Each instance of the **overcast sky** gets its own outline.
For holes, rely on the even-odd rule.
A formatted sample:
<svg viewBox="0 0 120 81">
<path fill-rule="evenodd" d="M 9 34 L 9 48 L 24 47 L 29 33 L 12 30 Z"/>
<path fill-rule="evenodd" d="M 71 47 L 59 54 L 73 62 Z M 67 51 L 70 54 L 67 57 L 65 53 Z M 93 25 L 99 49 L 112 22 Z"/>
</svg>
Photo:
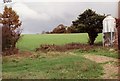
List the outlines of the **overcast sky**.
<svg viewBox="0 0 120 81">
<path fill-rule="evenodd" d="M 84 11 L 89 8 L 94 10 L 95 11 L 100 14 L 110 14 L 114 17 L 117 17 L 118 15 L 118 2 L 53 2 L 38 2 L 34 0 L 29 0 L 34 2 L 28 2 L 23 2 L 19 0 L 16 2 L 13 0 L 14 1 L 10 4 L 7 5 L 11 5 L 15 11 L 19 14 L 20 18 L 22 21 L 23 34 L 24 33 L 41 33 L 43 31 L 50 31 L 58 25 L 61 24 L 65 24 L 63 25 L 69 26 L 71 25 L 73 20 L 75 20 L 78 16 L 80 14 Z M 1 6 L 0 11 L 2 11 L 3 7 L 4 6 Z"/>
</svg>

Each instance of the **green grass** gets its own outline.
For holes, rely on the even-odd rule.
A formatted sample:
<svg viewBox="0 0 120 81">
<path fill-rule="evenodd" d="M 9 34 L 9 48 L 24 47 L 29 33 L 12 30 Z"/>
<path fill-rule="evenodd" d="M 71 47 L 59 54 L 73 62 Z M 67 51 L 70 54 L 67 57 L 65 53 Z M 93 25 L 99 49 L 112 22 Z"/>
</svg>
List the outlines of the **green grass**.
<svg viewBox="0 0 120 81">
<path fill-rule="evenodd" d="M 118 52 L 113 48 L 106 48 L 101 46 L 87 51 L 86 51 L 79 49 L 80 50 L 75 50 L 74 53 L 82 55 L 86 54 L 90 54 L 93 55 L 91 54 L 104 56 L 115 58 L 118 58 Z M 110 49 L 113 49 L 113 51 L 110 51 Z"/>
<path fill-rule="evenodd" d="M 69 52 L 59 53 L 60 52 L 55 53 L 50 52 L 50 53 L 46 55 L 47 54 L 41 53 L 35 53 L 34 57 L 30 58 L 31 57 L 25 58 L 21 58 L 23 59 L 4 57 L 3 60 L 3 78 L 6 79 L 23 79 L 27 78 L 32 79 L 82 79 L 99 78 L 103 73 L 103 68 L 98 64 L 97 63 L 84 58 L 82 56 L 78 56 L 70 55 Z M 37 54 L 37 58 L 36 56 Z"/>
<path fill-rule="evenodd" d="M 88 41 L 88 37 L 87 33 L 82 33 L 78 34 L 43 34 L 39 35 L 33 34 L 27 34 L 23 35 L 21 39 L 19 41 L 17 45 L 17 47 L 21 50 L 27 50 L 31 51 L 36 50 L 34 49 L 38 47 L 42 44 L 52 44 L 63 45 L 63 44 L 75 42 L 80 43 L 87 43 Z M 102 37 L 102 34 L 101 34 L 97 37 L 96 42 L 101 42 L 102 40 L 101 41 Z"/>
<path fill-rule="evenodd" d="M 76 42 L 78 43 L 82 43 L 86 44 L 88 40 L 88 37 L 86 33 L 82 33 L 80 34 L 50 34 L 36 35 L 34 34 L 24 35 L 18 43 L 17 46 L 21 51 L 21 52 L 27 50 L 27 51 L 31 51 L 32 55 L 27 57 L 27 58 L 23 56 L 24 57 L 14 57 L 10 56 L 6 57 L 3 57 L 3 78 L 6 79 L 97 79 L 95 78 L 99 79 L 103 73 L 103 67 L 99 64 L 95 62 L 90 60 L 83 57 L 84 54 L 93 54 L 105 56 L 109 57 L 118 58 L 116 50 L 110 51 L 109 48 L 103 48 L 102 46 L 98 46 L 98 47 L 87 51 L 79 49 L 80 50 L 75 50 L 64 52 L 49 52 L 45 53 L 39 52 L 33 52 L 34 50 L 42 44 L 53 44 L 62 45 L 68 43 Z M 102 41 L 102 34 L 99 34 L 99 35 L 96 40 L 95 43 L 98 43 Z"/>
</svg>

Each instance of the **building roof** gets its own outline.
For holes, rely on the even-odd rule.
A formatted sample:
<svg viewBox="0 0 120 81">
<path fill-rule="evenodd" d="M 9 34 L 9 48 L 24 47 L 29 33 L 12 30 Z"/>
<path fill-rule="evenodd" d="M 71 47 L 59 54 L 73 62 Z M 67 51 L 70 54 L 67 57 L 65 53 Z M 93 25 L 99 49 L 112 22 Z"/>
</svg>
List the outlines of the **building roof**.
<svg viewBox="0 0 120 81">
<path fill-rule="evenodd" d="M 115 18 L 114 18 L 111 16 L 107 16 L 103 21 L 103 31 L 104 33 L 109 32 L 115 32 L 116 25 L 116 21 Z"/>
</svg>

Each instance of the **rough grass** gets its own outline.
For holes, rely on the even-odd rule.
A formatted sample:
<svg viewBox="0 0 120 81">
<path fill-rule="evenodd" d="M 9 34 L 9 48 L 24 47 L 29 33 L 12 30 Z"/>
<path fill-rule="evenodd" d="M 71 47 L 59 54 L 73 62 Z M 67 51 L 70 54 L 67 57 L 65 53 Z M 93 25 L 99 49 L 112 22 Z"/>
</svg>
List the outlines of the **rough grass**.
<svg viewBox="0 0 120 81">
<path fill-rule="evenodd" d="M 39 79 L 82 79 L 99 78 L 103 73 L 103 68 L 98 64 L 97 63 L 84 58 L 85 57 L 72 55 L 70 52 L 59 53 L 61 52 L 53 52 L 45 53 L 37 52 L 39 53 L 35 53 L 31 56 L 27 58 L 21 57 L 23 58 L 19 58 L 13 57 L 15 58 L 4 57 L 3 60 L 3 78 L 6 79 Z"/>
<path fill-rule="evenodd" d="M 91 54 L 105 56 L 115 58 L 119 59 L 118 58 L 118 51 L 113 48 L 106 48 L 101 46 L 98 47 L 90 50 L 85 51 L 81 49 L 75 50 L 74 53 L 82 55 L 87 54 Z M 112 49 L 112 51 L 110 50 Z"/>
<path fill-rule="evenodd" d="M 31 51 L 36 50 L 34 49 L 38 47 L 42 44 L 51 44 L 62 45 L 68 43 L 76 42 L 77 43 L 87 43 L 88 41 L 88 37 L 87 33 L 82 33 L 78 34 L 37 34 L 39 35 L 35 34 L 24 34 L 19 41 L 17 45 L 17 47 L 21 50 L 27 50 Z M 102 34 L 99 34 L 99 35 L 96 40 L 97 43 L 102 41 Z"/>
<path fill-rule="evenodd" d="M 74 42 L 81 43 L 87 43 L 88 37 L 86 33 L 81 33 L 83 34 L 50 34 L 36 35 L 30 34 L 32 35 L 24 35 L 18 43 L 17 45 L 19 49 L 25 51 L 25 50 L 30 51 L 31 51 L 32 54 L 31 55 L 27 54 L 29 56 L 24 56 L 25 55 L 23 52 L 23 55 L 21 53 L 21 57 L 12 57 L 14 56 L 3 57 L 3 79 L 97 79 L 95 78 L 99 79 L 103 74 L 103 69 L 100 64 L 98 64 L 95 62 L 85 58 L 81 55 L 88 54 L 95 54 L 100 55 L 117 58 L 117 53 L 115 50 L 111 51 L 108 49 L 103 48 L 102 46 L 98 46 L 98 48 L 92 49 L 87 51 L 79 49 L 80 50 L 74 50 L 66 52 L 49 52 L 45 53 L 39 52 L 32 52 L 36 49 L 35 48 L 39 47 L 39 45 L 44 44 L 53 44 L 62 45 L 68 43 Z M 98 34 L 100 35 L 97 37 L 96 43 L 98 43 L 102 41 L 102 34 Z"/>
</svg>

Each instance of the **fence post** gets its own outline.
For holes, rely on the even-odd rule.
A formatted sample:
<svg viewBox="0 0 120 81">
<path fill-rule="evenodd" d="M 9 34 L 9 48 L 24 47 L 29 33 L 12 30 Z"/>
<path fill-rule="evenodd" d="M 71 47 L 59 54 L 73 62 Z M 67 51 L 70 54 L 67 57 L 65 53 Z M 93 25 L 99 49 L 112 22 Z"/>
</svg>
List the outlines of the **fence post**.
<svg viewBox="0 0 120 81">
<path fill-rule="evenodd" d="M 120 27 L 118 27 L 118 49 L 120 55 Z"/>
<path fill-rule="evenodd" d="M 120 57 L 120 26 L 119 26 L 117 31 L 118 33 L 118 47 L 119 59 Z M 118 3 L 118 18 L 120 18 L 120 0 Z"/>
</svg>

